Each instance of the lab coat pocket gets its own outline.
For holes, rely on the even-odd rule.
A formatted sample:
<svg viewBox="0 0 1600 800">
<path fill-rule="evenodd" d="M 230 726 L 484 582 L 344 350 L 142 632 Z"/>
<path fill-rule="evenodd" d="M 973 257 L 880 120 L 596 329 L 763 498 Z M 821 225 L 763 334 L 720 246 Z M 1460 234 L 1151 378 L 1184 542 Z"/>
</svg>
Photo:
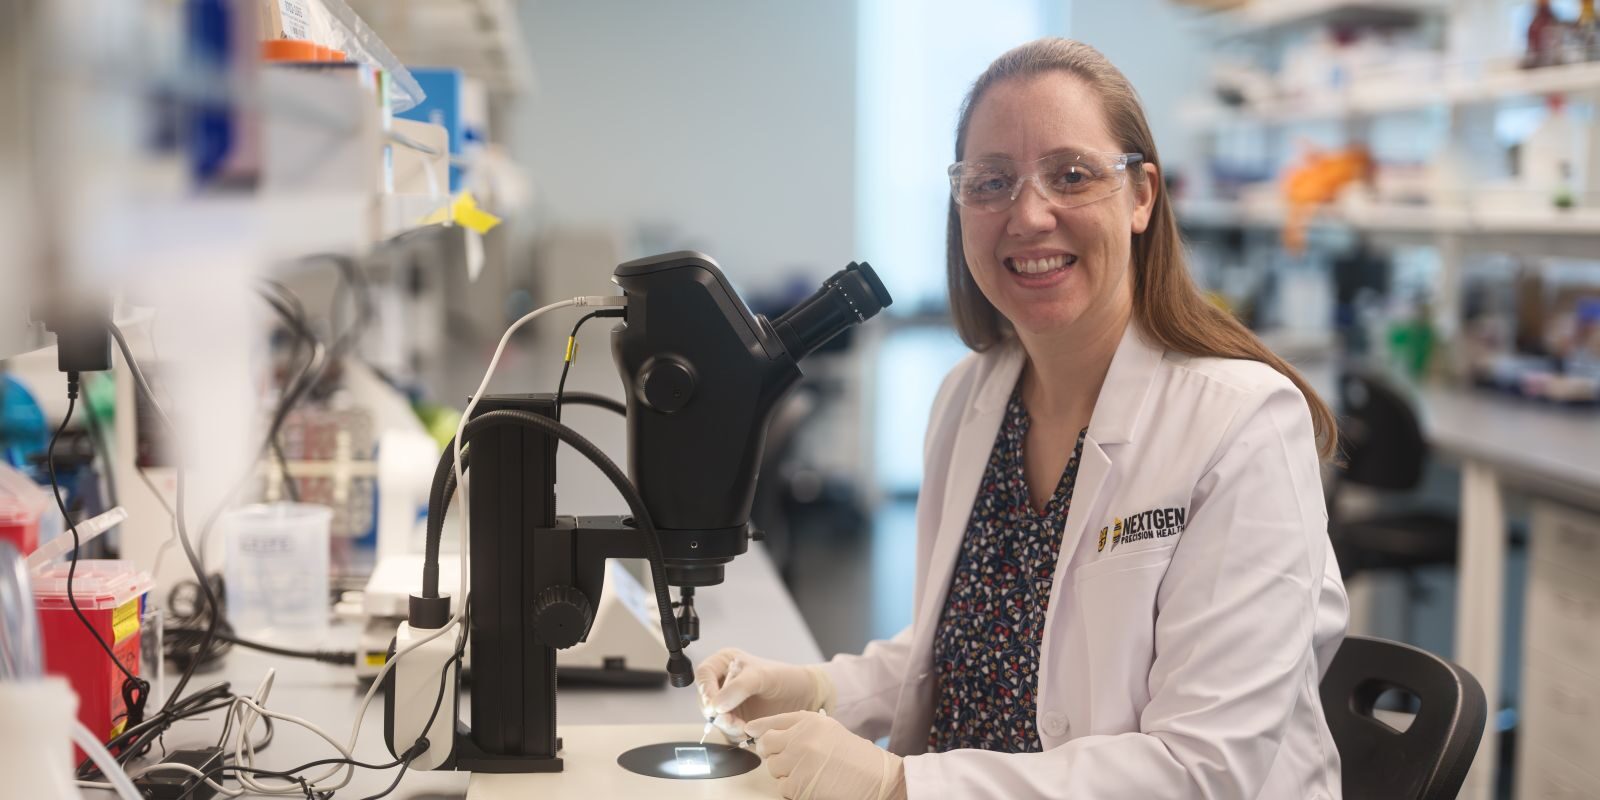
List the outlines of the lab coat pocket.
<svg viewBox="0 0 1600 800">
<path fill-rule="evenodd" d="M 1090 708 L 1088 725 L 1077 729 L 1098 734 L 1116 734 L 1139 730 L 1138 720 L 1150 698 L 1148 677 L 1154 657 L 1155 598 L 1176 547 L 1166 546 L 1095 561 L 1078 568 L 1073 574 L 1073 594 L 1083 626 L 1088 667 L 1088 685 L 1094 688 L 1086 698 Z"/>
</svg>

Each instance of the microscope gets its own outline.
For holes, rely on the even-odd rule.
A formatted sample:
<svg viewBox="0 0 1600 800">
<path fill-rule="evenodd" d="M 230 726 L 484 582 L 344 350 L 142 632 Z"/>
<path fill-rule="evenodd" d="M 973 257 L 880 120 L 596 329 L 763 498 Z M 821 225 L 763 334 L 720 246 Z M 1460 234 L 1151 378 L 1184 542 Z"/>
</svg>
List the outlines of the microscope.
<svg viewBox="0 0 1600 800">
<path fill-rule="evenodd" d="M 867 320 L 893 301 L 870 265 L 852 263 L 826 280 L 818 291 L 774 320 L 752 314 L 711 257 L 686 250 L 624 263 L 612 275 L 626 302 L 610 313 L 622 319 L 612 332 L 613 357 L 624 385 L 629 459 L 626 476 L 597 448 L 558 421 L 555 397 L 545 394 L 488 395 L 480 399 L 463 432 L 464 466 L 470 467 L 470 591 L 463 619 L 473 670 L 470 728 L 460 722 L 458 631 L 443 632 L 451 617 L 450 599 L 438 593 L 438 542 L 445 508 L 455 487 L 451 447 L 441 459 L 432 494 L 423 592 L 410 598 L 410 616 L 389 652 L 410 648 L 385 677 L 385 736 L 392 753 L 415 769 L 449 769 L 485 773 L 560 772 L 563 768 L 557 727 L 556 653 L 586 639 L 603 586 L 606 559 L 644 559 L 649 563 L 671 685 L 685 688 L 693 683 L 693 664 L 681 650 L 699 635 L 693 592 L 722 583 L 726 565 L 746 551 L 754 532 L 749 519 L 767 427 L 778 404 L 802 375 L 799 362 L 842 331 Z M 579 450 L 598 466 L 628 502 L 628 515 L 587 517 L 557 516 L 554 491 L 557 442 Z M 672 604 L 667 587 L 679 587 L 680 602 Z"/>
</svg>

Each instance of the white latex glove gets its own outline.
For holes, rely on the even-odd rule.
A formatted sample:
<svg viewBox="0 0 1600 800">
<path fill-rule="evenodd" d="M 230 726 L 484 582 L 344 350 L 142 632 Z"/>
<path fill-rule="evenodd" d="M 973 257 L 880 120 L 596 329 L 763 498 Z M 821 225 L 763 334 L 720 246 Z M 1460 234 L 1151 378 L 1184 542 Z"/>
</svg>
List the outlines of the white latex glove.
<svg viewBox="0 0 1600 800">
<path fill-rule="evenodd" d="M 755 720 L 746 725 L 746 733 L 757 739 L 757 751 L 764 756 L 768 771 L 779 780 L 783 797 L 793 800 L 904 800 L 906 793 L 902 758 L 853 733 L 836 720 L 823 714 L 807 712 L 791 712 Z"/>
<path fill-rule="evenodd" d="M 831 680 L 817 667 L 796 666 L 754 657 L 738 649 L 726 648 L 704 660 L 696 669 L 695 677 L 703 711 L 731 740 L 740 741 L 744 736 L 746 723 L 750 720 L 793 711 L 818 711 L 832 705 L 834 692 Z"/>
</svg>

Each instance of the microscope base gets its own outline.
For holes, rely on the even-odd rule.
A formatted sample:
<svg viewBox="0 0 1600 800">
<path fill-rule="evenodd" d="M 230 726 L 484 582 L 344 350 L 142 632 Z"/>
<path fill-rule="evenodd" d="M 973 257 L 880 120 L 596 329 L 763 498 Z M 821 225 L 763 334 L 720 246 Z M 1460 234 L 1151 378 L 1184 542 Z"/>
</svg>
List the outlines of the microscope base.
<svg viewBox="0 0 1600 800">
<path fill-rule="evenodd" d="M 699 740 L 704 726 L 690 725 L 563 725 L 560 730 L 565 747 L 560 754 L 565 761 L 565 770 L 558 773 L 516 774 L 473 774 L 469 786 L 466 800 L 525 800 L 530 797 L 645 797 L 662 800 L 729 798 L 757 800 L 781 798 L 778 782 L 763 767 L 725 779 L 677 780 L 649 777 L 632 773 L 617 763 L 618 755 L 637 747 L 660 742 Z M 709 741 L 725 742 L 720 733 L 714 731 Z"/>
</svg>

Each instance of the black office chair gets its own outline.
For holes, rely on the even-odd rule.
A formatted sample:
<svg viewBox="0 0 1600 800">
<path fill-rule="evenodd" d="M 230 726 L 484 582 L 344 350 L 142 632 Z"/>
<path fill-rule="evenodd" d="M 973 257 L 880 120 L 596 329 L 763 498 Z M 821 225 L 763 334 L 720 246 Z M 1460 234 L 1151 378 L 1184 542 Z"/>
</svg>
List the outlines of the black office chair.
<svg viewBox="0 0 1600 800">
<path fill-rule="evenodd" d="M 1451 662 L 1410 645 L 1375 638 L 1347 636 L 1322 681 L 1320 691 L 1325 716 L 1342 760 L 1343 796 L 1368 800 L 1450 800 L 1456 797 L 1476 753 L 1487 721 L 1487 704 L 1481 687 L 1471 674 Z M 1402 732 L 1373 715 L 1380 696 L 1391 688 L 1407 692 L 1418 700 L 1412 723 Z"/>
<path fill-rule="evenodd" d="M 1380 569 L 1401 570 L 1409 574 L 1421 567 L 1455 563 L 1458 552 L 1458 519 L 1454 515 L 1423 510 L 1381 514 L 1357 519 L 1342 519 L 1336 501 L 1345 485 L 1355 485 L 1388 492 L 1409 492 L 1419 487 L 1429 458 L 1429 449 L 1411 403 L 1387 379 L 1374 372 L 1351 370 L 1342 375 L 1338 386 L 1341 410 L 1340 441 L 1346 465 L 1335 477 L 1329 502 L 1331 534 L 1343 576 L 1347 579 L 1361 571 Z"/>
<path fill-rule="evenodd" d="M 1393 570 L 1404 574 L 1409 597 L 1415 601 L 1424 595 L 1417 572 L 1424 567 L 1455 565 L 1458 555 L 1458 518 L 1454 515 L 1425 509 L 1389 512 L 1347 520 L 1341 512 L 1339 499 L 1346 486 L 1358 486 L 1395 494 L 1414 491 L 1421 485 L 1430 451 L 1412 404 L 1380 373 L 1356 369 L 1345 372 L 1339 380 L 1340 442 L 1346 466 L 1333 476 L 1329 494 L 1330 536 L 1344 580 L 1368 570 Z M 1413 642 L 1410 608 L 1402 621 L 1401 638 Z"/>
</svg>

